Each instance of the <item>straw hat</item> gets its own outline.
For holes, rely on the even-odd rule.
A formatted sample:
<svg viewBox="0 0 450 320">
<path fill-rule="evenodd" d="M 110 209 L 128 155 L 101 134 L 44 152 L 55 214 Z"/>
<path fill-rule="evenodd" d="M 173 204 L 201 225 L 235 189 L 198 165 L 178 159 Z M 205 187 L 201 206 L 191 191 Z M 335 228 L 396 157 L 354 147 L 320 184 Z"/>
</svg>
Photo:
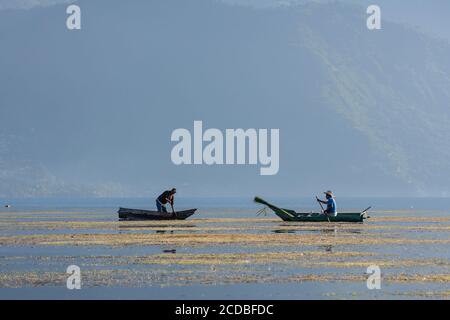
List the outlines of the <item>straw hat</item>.
<svg viewBox="0 0 450 320">
<path fill-rule="evenodd" d="M 334 197 L 334 193 L 333 195 L 332 191 L 329 190 L 323 193 L 332 197 Z"/>
</svg>

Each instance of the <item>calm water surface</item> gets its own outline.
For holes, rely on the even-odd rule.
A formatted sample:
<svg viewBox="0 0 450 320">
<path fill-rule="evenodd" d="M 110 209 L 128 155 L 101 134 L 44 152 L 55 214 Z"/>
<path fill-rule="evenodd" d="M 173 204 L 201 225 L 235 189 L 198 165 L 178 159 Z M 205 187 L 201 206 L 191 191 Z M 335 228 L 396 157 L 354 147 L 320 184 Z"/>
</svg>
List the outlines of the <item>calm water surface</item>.
<svg viewBox="0 0 450 320">
<path fill-rule="evenodd" d="M 450 214 L 447 208 L 450 199 L 410 198 L 337 199 L 340 211 L 361 210 L 372 204 L 371 218 L 362 224 L 324 223 L 287 223 L 280 220 L 268 209 L 266 215 L 255 216 L 260 207 L 247 199 L 180 199 L 176 203 L 178 209 L 197 207 L 200 211 L 186 221 L 164 222 L 118 222 L 116 210 L 119 206 L 153 209 L 153 201 L 144 199 L 109 199 L 77 200 L 59 199 L 10 201 L 12 208 L 0 208 L 0 299 L 62 298 L 67 299 L 291 299 L 406 299 L 415 298 L 448 299 L 450 295 Z M 266 199 L 280 206 L 305 211 L 317 210 L 313 199 Z M 71 264 L 81 268 L 82 286 L 81 290 L 67 290 L 65 269 Z M 381 290 L 368 290 L 367 285 L 367 266 L 378 265 L 381 270 Z"/>
</svg>

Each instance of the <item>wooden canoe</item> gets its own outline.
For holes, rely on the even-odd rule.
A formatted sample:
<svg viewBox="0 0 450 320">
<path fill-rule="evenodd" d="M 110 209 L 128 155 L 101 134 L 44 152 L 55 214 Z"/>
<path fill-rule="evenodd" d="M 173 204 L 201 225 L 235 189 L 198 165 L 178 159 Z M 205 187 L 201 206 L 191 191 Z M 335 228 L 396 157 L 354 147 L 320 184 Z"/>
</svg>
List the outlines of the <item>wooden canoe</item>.
<svg viewBox="0 0 450 320">
<path fill-rule="evenodd" d="M 284 221 L 316 222 L 363 222 L 367 218 L 368 218 L 366 214 L 370 208 L 370 207 L 360 212 L 348 212 L 338 213 L 337 216 L 328 216 L 324 214 L 320 213 L 299 213 L 289 209 L 285 209 L 277 207 L 258 197 L 255 197 L 254 201 L 258 203 L 262 204 L 268 207 L 279 217 Z"/>
<path fill-rule="evenodd" d="M 124 220 L 184 220 L 194 214 L 197 209 L 193 209 L 181 211 L 177 211 L 175 216 L 170 212 L 165 213 L 156 211 L 144 210 L 138 209 L 120 208 L 118 212 L 119 219 Z"/>
</svg>

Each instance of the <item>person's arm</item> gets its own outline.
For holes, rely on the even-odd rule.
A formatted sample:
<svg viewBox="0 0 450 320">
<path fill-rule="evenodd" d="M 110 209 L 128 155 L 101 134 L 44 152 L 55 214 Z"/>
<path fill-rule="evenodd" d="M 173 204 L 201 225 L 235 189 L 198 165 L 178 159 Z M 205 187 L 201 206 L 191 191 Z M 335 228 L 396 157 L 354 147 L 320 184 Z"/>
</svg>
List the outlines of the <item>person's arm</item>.
<svg viewBox="0 0 450 320">
<path fill-rule="evenodd" d="M 165 198 L 166 202 L 167 202 L 172 205 L 173 205 L 173 197 L 174 196 L 170 195 Z"/>
<path fill-rule="evenodd" d="M 325 201 L 324 201 L 320 199 L 317 197 L 316 196 L 317 201 L 321 203 L 326 204 L 329 202 Z"/>
</svg>

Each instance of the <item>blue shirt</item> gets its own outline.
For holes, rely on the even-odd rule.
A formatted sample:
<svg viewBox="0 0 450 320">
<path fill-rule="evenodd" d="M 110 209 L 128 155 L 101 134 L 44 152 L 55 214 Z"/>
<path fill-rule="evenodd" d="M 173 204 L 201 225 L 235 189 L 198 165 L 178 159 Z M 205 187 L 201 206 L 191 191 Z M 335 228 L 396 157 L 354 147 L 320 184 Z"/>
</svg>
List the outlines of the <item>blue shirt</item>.
<svg viewBox="0 0 450 320">
<path fill-rule="evenodd" d="M 334 198 L 329 198 L 327 201 L 327 210 L 329 214 L 333 214 L 335 216 L 337 215 L 336 204 L 336 202 Z"/>
</svg>

